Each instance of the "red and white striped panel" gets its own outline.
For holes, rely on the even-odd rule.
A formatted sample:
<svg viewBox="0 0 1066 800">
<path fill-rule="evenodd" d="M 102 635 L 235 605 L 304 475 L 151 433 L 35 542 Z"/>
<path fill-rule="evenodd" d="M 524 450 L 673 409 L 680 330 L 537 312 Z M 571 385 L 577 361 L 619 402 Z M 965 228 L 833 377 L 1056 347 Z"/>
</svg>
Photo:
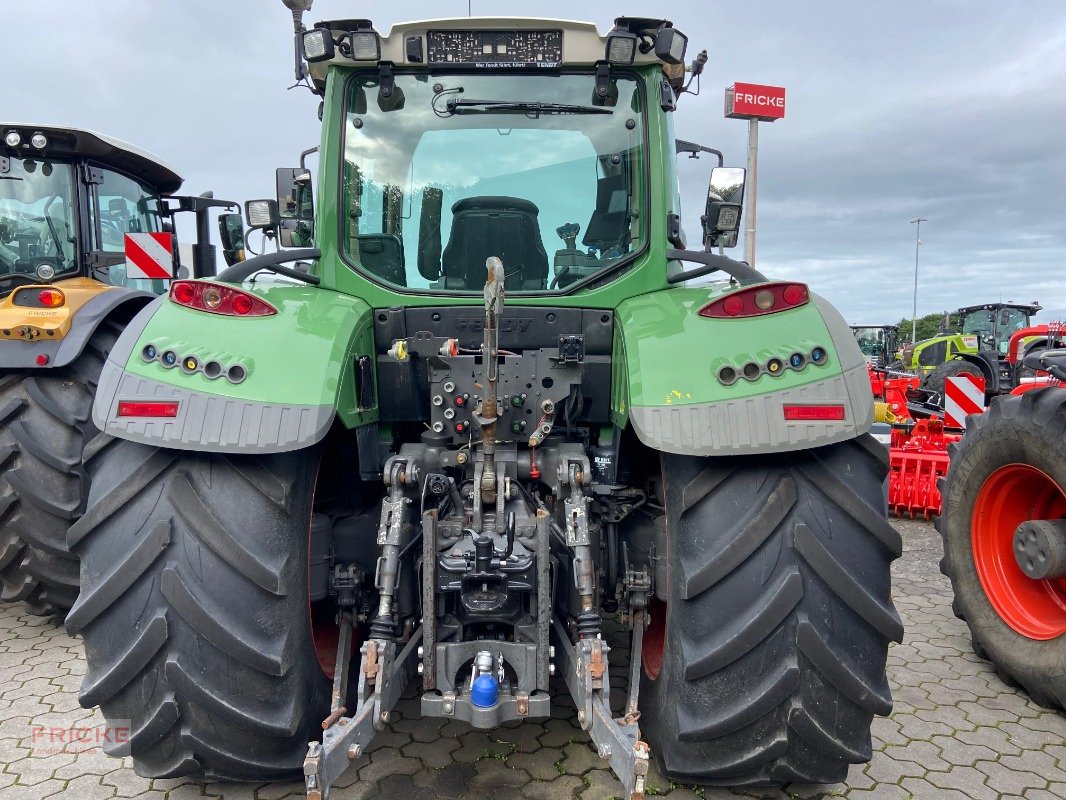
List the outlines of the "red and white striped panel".
<svg viewBox="0 0 1066 800">
<path fill-rule="evenodd" d="M 985 409 L 984 405 L 985 393 L 985 378 L 967 374 L 947 378 L 945 386 L 945 426 L 952 428 L 966 428 L 966 417 L 971 414 L 981 414 Z"/>
<path fill-rule="evenodd" d="M 152 232 L 150 233 L 125 233 L 124 243 L 127 276 L 132 278 L 172 280 L 174 271 L 173 242 L 172 233 Z"/>
</svg>

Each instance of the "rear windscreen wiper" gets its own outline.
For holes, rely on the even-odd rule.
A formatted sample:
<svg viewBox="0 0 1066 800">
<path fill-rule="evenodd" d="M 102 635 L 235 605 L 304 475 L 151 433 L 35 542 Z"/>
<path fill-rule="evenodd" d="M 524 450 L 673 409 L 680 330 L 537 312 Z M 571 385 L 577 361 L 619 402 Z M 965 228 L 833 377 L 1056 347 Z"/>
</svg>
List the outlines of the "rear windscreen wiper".
<svg viewBox="0 0 1066 800">
<path fill-rule="evenodd" d="M 527 113 L 536 115 L 545 114 L 613 114 L 612 109 L 604 107 L 562 104 L 536 101 L 515 101 L 485 100 L 458 98 L 447 100 L 446 107 L 448 112 L 457 114 L 466 113 Z"/>
</svg>

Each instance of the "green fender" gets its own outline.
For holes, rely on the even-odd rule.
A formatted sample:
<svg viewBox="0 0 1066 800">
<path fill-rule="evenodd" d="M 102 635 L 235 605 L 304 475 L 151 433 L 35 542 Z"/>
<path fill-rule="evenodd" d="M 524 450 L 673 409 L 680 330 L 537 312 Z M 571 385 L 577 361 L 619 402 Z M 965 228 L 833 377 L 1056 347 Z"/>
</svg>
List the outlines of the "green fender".
<svg viewBox="0 0 1066 800">
<path fill-rule="evenodd" d="M 375 387 L 363 389 L 374 400 L 360 408 L 358 380 L 374 380 L 372 310 L 363 300 L 321 288 L 278 284 L 242 288 L 271 304 L 278 313 L 259 317 L 224 316 L 181 307 L 163 296 L 145 308 L 124 331 L 104 366 L 93 410 L 94 423 L 108 433 L 134 441 L 189 450 L 268 453 L 299 449 L 320 440 L 336 419 L 351 429 L 378 420 Z M 174 416 L 141 416 L 144 406 L 120 409 L 122 402 L 176 403 L 163 411 Z M 176 355 L 174 367 L 164 366 L 164 353 Z M 357 365 L 361 356 L 370 356 L 360 378 Z M 217 377 L 209 377 L 215 363 L 221 368 Z"/>
<path fill-rule="evenodd" d="M 814 294 L 808 304 L 785 311 L 747 318 L 713 319 L 699 316 L 699 310 L 728 287 L 719 286 L 667 289 L 626 300 L 618 307 L 614 359 L 613 416 L 616 426 L 630 425 L 646 445 L 666 452 L 697 455 L 731 455 L 810 448 L 848 439 L 866 432 L 872 423 L 872 397 L 865 361 L 846 322 L 832 306 Z M 812 406 L 843 405 L 843 420 L 792 421 L 785 419 L 785 406 Z M 719 378 L 723 366 L 735 369 L 739 377 L 731 384 Z M 827 355 L 823 364 L 811 363 L 810 354 L 821 347 Z M 805 363 L 796 370 L 789 365 L 794 353 L 802 354 Z M 751 379 L 743 377 L 745 365 L 754 365 L 760 371 Z M 774 374 L 767 367 L 774 358 L 785 366 Z"/>
</svg>

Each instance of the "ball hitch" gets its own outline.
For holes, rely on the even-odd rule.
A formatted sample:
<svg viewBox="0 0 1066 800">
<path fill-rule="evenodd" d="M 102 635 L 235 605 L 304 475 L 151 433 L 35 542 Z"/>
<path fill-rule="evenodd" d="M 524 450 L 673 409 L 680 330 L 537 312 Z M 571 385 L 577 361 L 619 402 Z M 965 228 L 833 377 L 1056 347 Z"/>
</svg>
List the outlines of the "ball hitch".
<svg viewBox="0 0 1066 800">
<path fill-rule="evenodd" d="M 1014 534 L 1014 555 L 1019 568 L 1029 577 L 1036 580 L 1060 579 L 1066 577 L 1066 520 L 1029 520 L 1019 525 Z"/>
</svg>

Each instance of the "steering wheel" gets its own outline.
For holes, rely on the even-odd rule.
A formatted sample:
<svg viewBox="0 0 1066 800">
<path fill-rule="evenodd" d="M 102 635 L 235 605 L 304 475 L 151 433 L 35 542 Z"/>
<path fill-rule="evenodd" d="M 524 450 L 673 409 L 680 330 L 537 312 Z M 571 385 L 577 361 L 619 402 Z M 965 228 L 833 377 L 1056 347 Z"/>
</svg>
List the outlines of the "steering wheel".
<svg viewBox="0 0 1066 800">
<path fill-rule="evenodd" d="M 122 248 L 124 244 L 125 229 L 120 225 L 112 220 L 101 218 L 101 238 L 104 244 L 111 244 Z"/>
</svg>

